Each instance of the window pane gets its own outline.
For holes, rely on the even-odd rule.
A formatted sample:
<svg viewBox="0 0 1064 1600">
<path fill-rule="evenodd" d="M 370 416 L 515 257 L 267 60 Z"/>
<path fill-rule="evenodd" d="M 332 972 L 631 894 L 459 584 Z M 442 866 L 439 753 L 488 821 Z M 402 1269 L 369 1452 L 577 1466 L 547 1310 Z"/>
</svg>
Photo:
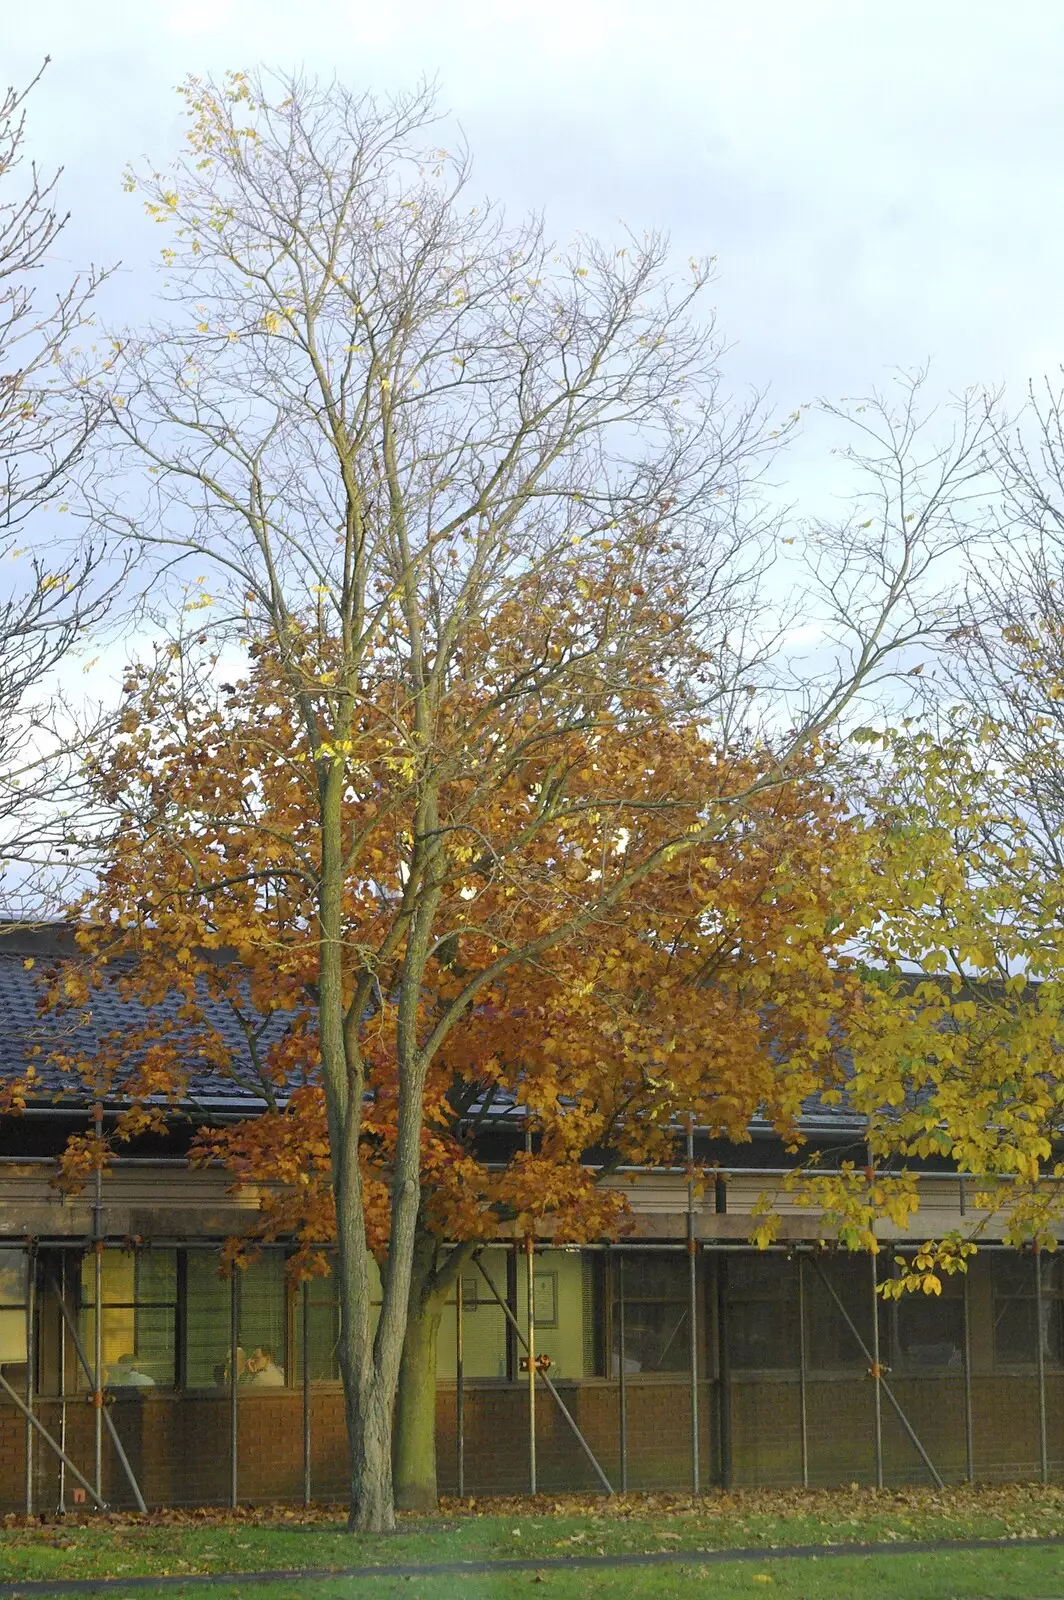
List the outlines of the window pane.
<svg viewBox="0 0 1064 1600">
<path fill-rule="evenodd" d="M 284 1257 L 278 1250 L 265 1253 L 239 1275 L 239 1344 L 244 1353 L 244 1366 L 240 1376 L 242 1382 L 254 1387 L 282 1387 L 285 1381 L 284 1365 L 286 1357 L 286 1282 Z"/>
<path fill-rule="evenodd" d="M 1038 1304 L 1034 1298 L 995 1298 L 994 1350 L 996 1362 L 1003 1365 L 1015 1364 L 1036 1365 L 1038 1361 Z M 1041 1311 L 1042 1333 L 1042 1357 L 1047 1364 L 1057 1367 L 1062 1364 L 1062 1302 L 1055 1298 L 1043 1299 Z"/>
<path fill-rule="evenodd" d="M 130 1252 L 111 1249 L 101 1253 L 101 1299 L 104 1304 L 113 1303 L 132 1304 L 135 1297 L 135 1256 Z M 84 1308 L 95 1304 L 95 1253 L 89 1250 L 81 1257 L 80 1272 L 80 1300 Z"/>
<path fill-rule="evenodd" d="M 23 1363 L 27 1358 L 26 1318 L 24 1309 L 13 1308 L 0 1308 L 0 1366 Z"/>
<path fill-rule="evenodd" d="M 505 1379 L 507 1375 L 508 1345 L 505 1316 L 477 1267 L 470 1263 L 462 1273 L 463 1311 L 462 1325 L 464 1374 L 466 1378 Z M 441 1382 L 453 1382 L 456 1375 L 456 1296 L 453 1290 L 442 1314 L 437 1348 L 437 1371 Z M 480 1261 L 505 1302 L 507 1286 L 507 1252 L 496 1248 L 484 1249 Z M 544 1345 L 548 1354 L 557 1358 L 558 1348 L 552 1335 L 551 1345 Z"/>
<path fill-rule="evenodd" d="M 799 1366 L 797 1263 L 776 1255 L 754 1254 L 730 1257 L 727 1264 L 727 1338 L 731 1364 L 737 1370 L 790 1369 Z"/>
<path fill-rule="evenodd" d="M 867 1358 L 846 1318 L 854 1325 L 866 1349 L 871 1350 L 873 1290 L 870 1261 L 866 1254 L 818 1260 L 806 1274 L 807 1347 L 811 1369 L 825 1369 L 867 1366 Z M 845 1316 L 835 1297 L 845 1310 Z"/>
<path fill-rule="evenodd" d="M 1003 1297 L 1018 1296 L 1034 1296 L 1036 1292 L 1035 1273 L 1035 1259 L 1031 1256 L 1001 1253 L 993 1256 L 993 1277 L 995 1294 Z"/>
<path fill-rule="evenodd" d="M 690 1359 L 687 1305 L 681 1302 L 672 1303 L 652 1302 L 631 1304 L 626 1301 L 624 1309 L 625 1361 L 626 1372 L 673 1372 L 687 1369 Z"/>
<path fill-rule="evenodd" d="M 798 1320 L 797 1299 L 792 1303 L 767 1300 L 730 1301 L 727 1310 L 727 1325 L 729 1356 L 732 1368 L 753 1370 L 798 1368 L 799 1360 Z"/>
<path fill-rule="evenodd" d="M 186 1384 L 192 1388 L 226 1386 L 230 1353 L 230 1282 L 218 1275 L 218 1252 L 188 1251 L 187 1258 L 186 1338 Z"/>
<path fill-rule="evenodd" d="M 729 1298 L 744 1299 L 784 1299 L 795 1298 L 797 1294 L 797 1263 L 779 1255 L 765 1253 L 736 1255 L 727 1260 Z"/>
<path fill-rule="evenodd" d="M 177 1297 L 177 1276 L 176 1251 L 171 1249 L 154 1249 L 138 1252 L 136 1259 L 136 1298 L 139 1303 L 150 1303 L 175 1304 Z"/>
<path fill-rule="evenodd" d="M 922 1293 L 908 1293 L 896 1305 L 896 1332 L 897 1344 L 895 1359 L 898 1364 L 913 1367 L 948 1367 L 961 1368 L 963 1364 L 963 1300 L 955 1295 L 929 1296 Z"/>
<path fill-rule="evenodd" d="M 311 1381 L 337 1381 L 340 1376 L 338 1352 L 339 1324 L 339 1308 L 335 1301 L 312 1300 L 309 1309 L 308 1348 Z M 302 1381 L 302 1352 L 300 1343 L 302 1336 L 300 1322 L 300 1334 L 297 1343 L 296 1381 Z M 297 1316 L 302 1316 L 301 1303 L 297 1301 Z"/>
<path fill-rule="evenodd" d="M 24 1305 L 27 1295 L 28 1273 L 28 1257 L 25 1251 L 0 1249 L 0 1305 Z"/>
<path fill-rule="evenodd" d="M 685 1300 L 688 1292 L 688 1261 L 681 1252 L 656 1254 L 632 1251 L 625 1257 L 624 1276 L 625 1301 L 658 1300 Z"/>
</svg>

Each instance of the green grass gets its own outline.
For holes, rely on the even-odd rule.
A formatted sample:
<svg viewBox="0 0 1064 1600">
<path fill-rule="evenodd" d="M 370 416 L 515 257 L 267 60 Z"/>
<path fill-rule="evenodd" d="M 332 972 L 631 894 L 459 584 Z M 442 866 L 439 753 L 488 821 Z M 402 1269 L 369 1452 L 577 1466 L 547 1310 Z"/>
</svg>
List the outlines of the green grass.
<svg viewBox="0 0 1064 1600">
<path fill-rule="evenodd" d="M 712 1600 L 750 1600 L 759 1595 L 781 1600 L 925 1600 L 1043 1600 L 1064 1594 L 1064 1567 L 1059 1550 L 1018 1549 L 933 1554 L 773 1560 L 763 1563 L 683 1564 L 667 1568 L 628 1568 L 622 1570 L 469 1575 L 451 1577 L 286 1583 L 250 1586 L 245 1583 L 206 1587 L 192 1583 L 175 1590 L 136 1591 L 136 1600 L 180 1596 L 185 1600 L 347 1600 L 364 1595 L 379 1600 L 514 1600 L 542 1596 L 553 1600 L 686 1600 L 712 1593 Z"/>
<path fill-rule="evenodd" d="M 657 1495 L 597 1500 L 571 1498 L 447 1503 L 436 1518 L 402 1518 L 396 1535 L 378 1538 L 349 1535 L 335 1510 L 286 1510 L 66 1518 L 42 1526 L 8 1518 L 0 1529 L 0 1581 L 19 1580 L 198 1574 L 497 1559 L 501 1557 L 556 1558 L 576 1554 L 615 1554 L 929 1539 L 1012 1538 L 1064 1535 L 1064 1488 L 1013 1487 L 943 1491 L 759 1491 L 691 1497 Z M 624 1583 L 630 1593 L 671 1594 L 689 1580 L 676 1569 L 544 1575 L 561 1595 Z M 1017 1554 L 1048 1563 L 1046 1580 L 1025 1595 L 1064 1596 L 1063 1549 L 1001 1552 L 1002 1575 Z M 462 1595 L 516 1593 L 533 1580 L 528 1573 L 484 1579 L 465 1573 L 459 1582 Z M 997 1552 L 896 1558 L 938 1571 L 941 1561 L 983 1563 L 990 1584 Z M 395 1593 L 458 1594 L 452 1579 L 399 1579 Z M 754 1582 L 749 1565 L 735 1571 L 736 1594 L 771 1588 Z M 847 1592 L 823 1587 L 819 1562 L 807 1566 L 810 1595 Z M 782 1571 L 772 1576 L 781 1593 L 802 1593 Z M 336 1586 L 298 1584 L 300 1600 L 312 1593 L 329 1594 Z M 262 1590 L 278 1600 L 297 1588 L 281 1583 Z M 712 1567 L 714 1589 L 724 1594 L 724 1567 Z M 843 1578 L 835 1558 L 823 1565 Z M 1014 1591 L 985 1588 L 987 1595 Z"/>
</svg>

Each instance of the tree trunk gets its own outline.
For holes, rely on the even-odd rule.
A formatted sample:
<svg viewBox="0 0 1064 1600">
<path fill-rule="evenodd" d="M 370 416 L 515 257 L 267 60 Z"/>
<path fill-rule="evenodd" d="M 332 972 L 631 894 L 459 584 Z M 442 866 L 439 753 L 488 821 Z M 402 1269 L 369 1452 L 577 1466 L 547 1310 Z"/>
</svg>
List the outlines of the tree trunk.
<svg viewBox="0 0 1064 1600">
<path fill-rule="evenodd" d="M 442 1295 L 421 1295 L 413 1285 L 397 1392 L 394 1449 L 395 1502 L 399 1509 L 431 1512 L 437 1510 L 438 1498 L 436 1455 L 436 1383 L 437 1343 L 444 1301 Z"/>
<path fill-rule="evenodd" d="M 391 1398 L 375 1374 L 347 1407 L 347 1421 L 350 1452 L 350 1505 L 348 1526 L 351 1531 L 374 1533 L 394 1532 L 395 1528 L 391 1457 L 392 1409 Z"/>
</svg>

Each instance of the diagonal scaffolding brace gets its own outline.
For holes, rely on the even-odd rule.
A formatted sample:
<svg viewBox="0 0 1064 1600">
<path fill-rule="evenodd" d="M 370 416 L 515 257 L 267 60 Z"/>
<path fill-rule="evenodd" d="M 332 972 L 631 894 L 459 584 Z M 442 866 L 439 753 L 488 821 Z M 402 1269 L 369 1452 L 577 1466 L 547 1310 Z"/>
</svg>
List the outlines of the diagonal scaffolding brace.
<svg viewBox="0 0 1064 1600">
<path fill-rule="evenodd" d="M 606 1492 L 612 1495 L 614 1491 L 595 1455 L 553 1382 L 545 1370 L 538 1369 L 538 1373 L 555 1401 Z M 528 1342 L 517 1319 L 498 1291 L 480 1259 L 479 1250 L 472 1259 L 488 1286 L 493 1297 L 504 1313 L 522 1347 L 528 1352 Z M 530 1372 L 534 1375 L 537 1369 L 534 1361 L 530 1359 Z"/>
<path fill-rule="evenodd" d="M 820 1263 L 814 1255 L 813 1265 L 832 1298 L 867 1361 L 882 1392 L 886 1395 L 937 1487 L 941 1489 L 945 1487 L 944 1482 L 911 1424 L 901 1405 L 882 1375 L 880 1363 L 874 1359 L 840 1297 L 824 1272 Z"/>
<path fill-rule="evenodd" d="M 91 1482 L 84 1476 L 35 1414 L 25 1403 L 0 1370 L 0 1386 L 24 1416 L 26 1420 L 37 1432 L 96 1503 L 101 1510 L 107 1509 L 106 1504 L 98 1495 Z"/>
<path fill-rule="evenodd" d="M 59 1307 L 79 1360 L 88 1380 L 94 1384 L 94 1400 L 98 1414 L 107 1428 L 117 1455 L 131 1488 L 138 1510 L 143 1513 L 147 1510 L 139 1485 L 110 1413 L 102 1403 L 103 1397 L 101 1391 L 95 1387 L 96 1375 L 78 1333 L 75 1321 L 64 1296 L 56 1283 Z M 100 1505 L 104 1504 L 98 1491 L 94 1495 Z"/>
</svg>

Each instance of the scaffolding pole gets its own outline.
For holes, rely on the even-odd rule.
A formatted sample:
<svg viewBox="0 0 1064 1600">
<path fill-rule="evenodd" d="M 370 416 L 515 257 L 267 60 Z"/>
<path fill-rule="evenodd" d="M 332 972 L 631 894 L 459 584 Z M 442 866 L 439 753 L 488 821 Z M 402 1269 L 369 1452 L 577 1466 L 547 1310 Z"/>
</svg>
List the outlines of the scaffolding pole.
<svg viewBox="0 0 1064 1600">
<path fill-rule="evenodd" d="M 730 1363 L 727 1334 L 727 1260 L 725 1255 L 717 1254 L 715 1259 L 717 1338 L 719 1398 L 719 1446 L 721 1487 L 731 1489 L 733 1471 L 732 1454 L 732 1428 L 730 1374 Z"/>
<path fill-rule="evenodd" d="M 884 1486 L 882 1419 L 882 1369 L 880 1347 L 877 1255 L 873 1250 L 870 1254 L 872 1298 L 872 1373 L 874 1384 L 874 1438 L 876 1486 L 880 1491 Z"/>
<path fill-rule="evenodd" d="M 465 1495 L 465 1448 L 464 1411 L 463 1282 L 460 1268 L 456 1276 L 456 1345 L 455 1349 L 456 1367 L 456 1471 L 457 1496 L 461 1500 Z"/>
<path fill-rule="evenodd" d="M 805 1287 L 805 1258 L 800 1254 L 797 1259 L 798 1273 L 798 1291 L 799 1375 L 798 1379 L 801 1467 L 802 1484 L 805 1489 L 809 1487 L 808 1422 L 807 1411 L 807 1365 Z"/>
<path fill-rule="evenodd" d="M 583 1450 L 607 1494 L 613 1494 L 612 1487 L 579 1427 L 547 1372 L 543 1370 L 540 1374 L 547 1388 Z M 501 1308 L 518 1341 L 525 1345 L 525 1339 L 516 1316 L 510 1306 L 503 1300 L 479 1258 L 479 1253 L 474 1256 L 474 1263 L 487 1284 L 495 1301 Z M 535 1370 L 530 1364 L 530 1370 Z"/>
<path fill-rule="evenodd" d="M 621 1250 L 617 1258 L 618 1280 L 618 1315 L 619 1413 L 621 1488 L 623 1493 L 627 1493 L 629 1485 L 627 1395 L 624 1281 L 625 1251 Z"/>
<path fill-rule="evenodd" d="M 59 1347 L 60 1427 L 60 1460 L 58 1510 L 65 1515 L 67 1457 L 65 1453 L 67 1440 L 67 1370 L 66 1355 L 67 1341 L 65 1327 L 60 1333 Z M 62 1294 L 65 1298 L 68 1273 L 68 1259 L 65 1251 L 61 1258 L 61 1274 Z"/>
<path fill-rule="evenodd" d="M 235 1510 L 238 1505 L 238 1317 L 238 1291 L 236 1270 L 234 1266 L 230 1276 L 230 1389 L 229 1402 L 230 1458 L 230 1506 Z"/>
<path fill-rule="evenodd" d="M 942 1479 L 886 1380 L 880 1379 L 882 1391 L 888 1398 L 913 1444 L 928 1470 L 936 1486 L 941 1489 L 945 1487 Z M 814 1257 L 813 1264 L 867 1361 L 872 1362 L 872 1355 L 839 1296 L 818 1262 Z"/>
<path fill-rule="evenodd" d="M 94 1267 L 94 1361 L 92 1374 L 94 1418 L 94 1479 L 97 1499 L 102 1501 L 103 1451 L 102 1276 L 103 1247 L 102 1204 L 102 1173 L 99 1163 L 99 1147 L 102 1140 L 103 1106 L 98 1100 L 93 1108 L 94 1126 L 97 1143 L 97 1161 L 94 1177 L 94 1196 L 92 1212 Z"/>
<path fill-rule="evenodd" d="M 302 1285 L 301 1321 L 302 1325 L 302 1410 L 303 1450 L 303 1499 L 305 1508 L 311 1505 L 312 1475 L 311 1440 L 311 1388 L 309 1336 L 310 1326 L 310 1315 L 309 1280 L 304 1279 Z"/>
<path fill-rule="evenodd" d="M 1043 1295 L 1042 1254 L 1040 1248 L 1035 1249 L 1035 1278 L 1037 1333 L 1037 1362 L 1040 1462 L 1041 1482 L 1047 1484 L 1049 1477 L 1045 1373 L 1045 1338 L 1043 1320 Z"/>
<path fill-rule="evenodd" d="M 26 1371 L 25 1470 L 25 1513 L 28 1518 L 34 1515 L 34 1453 L 35 1431 L 32 1419 L 33 1415 L 36 1361 L 36 1262 L 35 1253 L 32 1248 L 27 1253 L 26 1334 L 27 1367 Z"/>
<path fill-rule="evenodd" d="M 965 1417 L 966 1477 L 968 1484 L 975 1482 L 973 1401 L 972 1384 L 970 1285 L 969 1273 L 965 1270 L 963 1278 L 964 1389 Z"/>
<path fill-rule="evenodd" d="M 528 1442 L 530 1493 L 534 1496 L 537 1492 L 535 1389 L 536 1364 L 535 1343 L 534 1249 L 531 1236 L 525 1236 L 526 1271 L 527 1329 L 526 1352 L 528 1383 Z"/>
<path fill-rule="evenodd" d="M 698 1342 L 697 1291 L 698 1276 L 694 1202 L 694 1142 L 693 1121 L 688 1118 L 686 1149 L 688 1165 L 687 1204 L 687 1243 L 689 1274 L 689 1315 L 691 1438 L 691 1473 L 692 1493 L 697 1496 L 700 1492 Z"/>
</svg>

